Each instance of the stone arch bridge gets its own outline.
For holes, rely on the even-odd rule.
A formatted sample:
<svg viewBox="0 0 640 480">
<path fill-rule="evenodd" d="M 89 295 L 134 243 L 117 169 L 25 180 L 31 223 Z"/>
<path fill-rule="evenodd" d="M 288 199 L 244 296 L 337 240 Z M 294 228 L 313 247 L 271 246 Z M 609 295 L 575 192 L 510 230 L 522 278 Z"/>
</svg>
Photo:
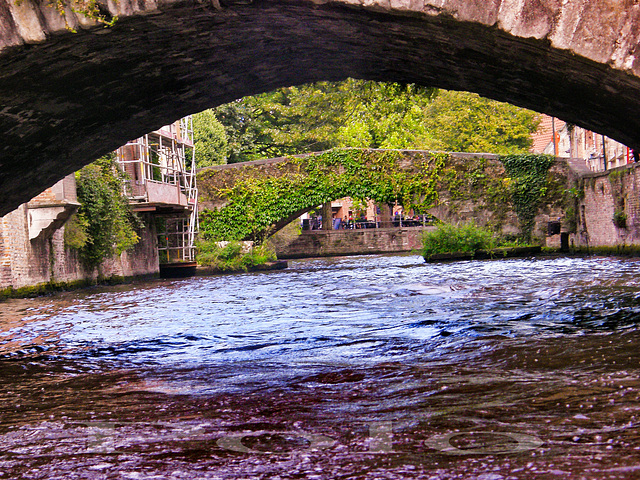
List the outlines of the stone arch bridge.
<svg viewBox="0 0 640 480">
<path fill-rule="evenodd" d="M 506 235 L 519 235 L 522 231 L 521 221 L 512 200 L 512 194 L 517 184 L 528 184 L 508 175 L 500 156 L 491 154 L 439 153 L 411 150 L 381 150 L 338 149 L 312 154 L 209 167 L 198 171 L 199 201 L 202 234 L 216 240 L 263 240 L 306 212 L 322 204 L 348 196 L 373 200 L 382 208 L 397 201 L 407 209 L 430 214 L 447 223 L 474 222 L 492 227 Z M 565 216 L 566 207 L 573 207 L 574 198 L 568 194 L 578 177 L 566 160 L 557 159 L 543 175 L 544 193 L 538 204 L 533 234 L 539 237 L 546 236 L 548 222 L 562 220 L 566 226 L 574 220 Z"/>
<path fill-rule="evenodd" d="M 0 216 L 6 213 L 67 174 L 132 139 L 183 116 L 248 95 L 298 83 L 354 77 L 382 81 L 412 82 L 430 86 L 470 91 L 553 115 L 609 136 L 636 149 L 640 147 L 640 62 L 638 56 L 640 33 L 640 6 L 637 0 L 129 0 L 98 0 L 99 9 L 106 18 L 119 17 L 114 27 L 106 29 L 66 9 L 66 21 L 44 0 L 0 0 Z"/>
</svg>

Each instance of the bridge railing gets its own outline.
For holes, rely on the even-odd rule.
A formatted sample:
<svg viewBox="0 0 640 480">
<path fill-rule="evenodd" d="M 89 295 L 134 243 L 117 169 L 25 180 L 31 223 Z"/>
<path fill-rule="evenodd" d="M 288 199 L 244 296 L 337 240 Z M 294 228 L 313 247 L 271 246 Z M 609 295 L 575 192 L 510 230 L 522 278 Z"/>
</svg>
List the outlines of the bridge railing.
<svg viewBox="0 0 640 480">
<path fill-rule="evenodd" d="M 433 225 L 437 221 L 433 216 L 426 214 L 410 217 L 396 216 L 386 219 L 382 217 L 376 217 L 372 220 L 347 220 L 346 222 L 342 219 L 334 218 L 332 231 L 369 229 L 392 228 L 401 228 L 424 227 Z M 302 232 L 316 232 L 322 230 L 322 217 L 313 217 L 311 218 L 302 220 Z"/>
</svg>

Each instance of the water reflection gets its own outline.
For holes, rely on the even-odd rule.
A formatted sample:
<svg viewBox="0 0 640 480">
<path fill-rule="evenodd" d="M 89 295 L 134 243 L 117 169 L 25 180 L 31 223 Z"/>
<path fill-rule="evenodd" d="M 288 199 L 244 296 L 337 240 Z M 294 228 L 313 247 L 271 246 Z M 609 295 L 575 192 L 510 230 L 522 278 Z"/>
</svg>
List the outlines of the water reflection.
<svg viewBox="0 0 640 480">
<path fill-rule="evenodd" d="M 639 262 L 603 259 L 509 260 L 426 265 L 416 256 L 377 256 L 295 262 L 288 271 L 154 282 L 3 302 L 0 317 L 1 390 L 0 469 L 13 478 L 68 478 L 71 473 L 92 478 L 631 478 L 638 472 L 639 449 L 640 293 Z"/>
</svg>

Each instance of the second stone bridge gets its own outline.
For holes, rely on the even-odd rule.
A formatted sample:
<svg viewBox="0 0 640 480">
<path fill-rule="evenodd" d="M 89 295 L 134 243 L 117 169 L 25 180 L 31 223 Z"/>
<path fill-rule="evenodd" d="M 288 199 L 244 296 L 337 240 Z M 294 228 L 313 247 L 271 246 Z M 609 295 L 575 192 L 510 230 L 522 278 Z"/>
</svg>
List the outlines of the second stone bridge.
<svg viewBox="0 0 640 480">
<path fill-rule="evenodd" d="M 220 240 L 236 239 L 261 241 L 303 214 L 321 205 L 343 197 L 374 200 L 383 213 L 396 201 L 406 209 L 430 214 L 443 221 L 452 223 L 473 221 L 481 225 L 488 225 L 504 235 L 521 235 L 527 228 L 534 237 L 546 238 L 549 221 L 563 223 L 569 229 L 573 220 L 565 214 L 575 210 L 576 197 L 570 193 L 576 179 L 566 161 L 531 155 L 520 156 L 524 161 L 535 162 L 539 159 L 546 165 L 538 174 L 542 183 L 536 183 L 534 168 L 523 176 L 508 172 L 505 166 L 505 157 L 489 154 L 439 153 L 416 151 L 343 149 L 300 156 L 209 167 L 198 172 L 198 181 L 200 193 L 201 229 L 205 236 Z M 527 194 L 534 212 L 529 219 L 523 218 L 522 200 Z"/>
</svg>

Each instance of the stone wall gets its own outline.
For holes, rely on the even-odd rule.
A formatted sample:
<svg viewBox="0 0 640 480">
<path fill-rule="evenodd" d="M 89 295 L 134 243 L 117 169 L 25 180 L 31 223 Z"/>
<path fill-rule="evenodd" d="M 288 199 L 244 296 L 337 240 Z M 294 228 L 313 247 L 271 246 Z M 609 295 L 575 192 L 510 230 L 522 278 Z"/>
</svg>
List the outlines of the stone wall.
<svg viewBox="0 0 640 480">
<path fill-rule="evenodd" d="M 276 252 L 280 259 L 314 257 L 388 253 L 407 252 L 421 248 L 422 233 L 426 230 L 434 227 L 412 227 L 406 228 L 372 229 L 324 231 L 305 232 L 286 245 L 278 246 Z"/>
<path fill-rule="evenodd" d="M 140 241 L 133 249 L 105 261 L 97 269 L 89 270 L 83 267 L 77 251 L 64 247 L 64 227 L 57 229 L 49 236 L 39 236 L 33 240 L 29 240 L 29 214 L 27 205 L 23 204 L 17 209 L 0 219 L 0 291 L 10 288 L 17 289 L 42 285 L 70 284 L 87 281 L 94 281 L 100 278 L 154 276 L 158 274 L 159 268 L 156 237 L 154 224 L 149 217 L 144 218 L 146 228 L 140 233 Z"/>
<path fill-rule="evenodd" d="M 576 232 L 570 237 L 574 244 L 584 246 L 601 246 L 640 245 L 640 169 L 638 165 L 634 164 L 598 174 L 588 174 L 583 177 L 583 187 L 584 197 L 580 202 Z M 617 212 L 626 218 L 623 223 L 614 221 L 614 215 Z"/>
</svg>

